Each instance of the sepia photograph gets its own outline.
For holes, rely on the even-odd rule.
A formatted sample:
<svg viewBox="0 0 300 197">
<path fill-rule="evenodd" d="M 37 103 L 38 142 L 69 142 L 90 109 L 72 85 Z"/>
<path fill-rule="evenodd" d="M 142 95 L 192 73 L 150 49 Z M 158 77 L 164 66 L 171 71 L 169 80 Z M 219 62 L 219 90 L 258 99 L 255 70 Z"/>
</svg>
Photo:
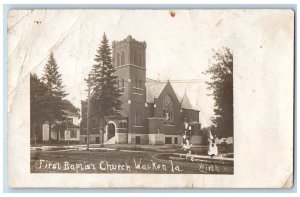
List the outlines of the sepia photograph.
<svg viewBox="0 0 300 197">
<path fill-rule="evenodd" d="M 282 187 L 287 188 L 293 186 L 293 73 L 294 13 L 290 10 L 202 9 L 13 9 L 8 11 L 8 74 L 9 78 L 8 95 L 9 132 L 8 136 L 10 185 L 18 187 L 74 187 L 87 188 L 102 187 L 215 188 Z"/>
<path fill-rule="evenodd" d="M 30 151 L 31 173 L 183 173 L 234 174 L 233 130 L 233 52 L 230 46 L 217 44 L 203 45 L 203 40 L 208 40 L 197 31 L 181 30 L 178 39 L 156 40 L 151 35 L 147 35 L 147 29 L 141 28 L 138 21 L 132 17 L 132 28 L 124 33 L 118 33 L 115 28 L 104 27 L 97 20 L 105 11 L 65 11 L 33 10 L 26 13 L 35 16 L 49 17 L 47 26 L 38 18 L 31 21 L 34 28 L 45 29 L 52 23 L 57 23 L 54 17 L 60 16 L 62 25 L 72 24 L 72 29 L 65 42 L 56 47 L 45 48 L 44 60 L 30 73 Z M 170 20 L 170 27 L 175 17 L 185 17 L 188 11 L 177 12 L 171 10 L 161 13 L 164 20 Z M 170 37 L 158 29 L 156 37 Z M 91 29 L 86 38 L 81 37 L 86 29 Z M 179 43 L 171 49 L 169 42 Z M 142 12 L 138 11 L 131 14 L 139 16 Z M 110 18 L 103 17 L 102 19 L 114 21 Z M 191 51 L 195 51 L 195 56 L 191 56 Z M 201 54 L 201 60 L 197 59 Z"/>
</svg>

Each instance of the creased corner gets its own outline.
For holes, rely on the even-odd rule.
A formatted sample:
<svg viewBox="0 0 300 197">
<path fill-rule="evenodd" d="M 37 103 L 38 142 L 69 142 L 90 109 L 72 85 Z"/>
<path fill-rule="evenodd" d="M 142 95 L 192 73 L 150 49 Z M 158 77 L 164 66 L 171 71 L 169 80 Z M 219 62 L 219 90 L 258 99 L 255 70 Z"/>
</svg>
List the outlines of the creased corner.
<svg viewBox="0 0 300 197">
<path fill-rule="evenodd" d="M 282 188 L 292 188 L 293 186 L 293 173 L 291 173 L 287 179 L 281 187 Z"/>
</svg>

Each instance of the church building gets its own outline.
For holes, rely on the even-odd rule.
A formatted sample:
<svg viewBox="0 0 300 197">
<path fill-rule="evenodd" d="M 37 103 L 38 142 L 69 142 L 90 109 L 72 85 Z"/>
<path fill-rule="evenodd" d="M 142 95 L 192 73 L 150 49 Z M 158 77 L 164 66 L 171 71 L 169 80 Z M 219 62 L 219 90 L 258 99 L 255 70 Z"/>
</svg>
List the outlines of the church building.
<svg viewBox="0 0 300 197">
<path fill-rule="evenodd" d="M 181 97 L 176 94 L 170 81 L 163 82 L 146 78 L 146 42 L 138 42 L 129 35 L 127 38 L 121 41 L 113 41 L 112 48 L 113 63 L 116 70 L 115 75 L 118 76 L 118 84 L 122 94 L 121 98 L 122 104 L 117 116 L 107 117 L 105 122 L 104 137 L 104 144 L 150 144 L 154 145 L 159 144 L 181 144 L 182 140 L 182 136 L 184 129 L 184 120 L 190 124 L 192 129 L 191 134 L 191 144 L 202 144 L 201 127 L 199 120 L 199 111 L 192 106 L 186 93 Z M 99 120 L 91 118 L 90 124 L 92 125 L 90 131 L 90 143 L 101 143 L 101 133 Z M 81 105 L 82 120 L 81 127 L 81 142 L 85 143 L 87 140 L 87 102 L 82 100 Z"/>
</svg>

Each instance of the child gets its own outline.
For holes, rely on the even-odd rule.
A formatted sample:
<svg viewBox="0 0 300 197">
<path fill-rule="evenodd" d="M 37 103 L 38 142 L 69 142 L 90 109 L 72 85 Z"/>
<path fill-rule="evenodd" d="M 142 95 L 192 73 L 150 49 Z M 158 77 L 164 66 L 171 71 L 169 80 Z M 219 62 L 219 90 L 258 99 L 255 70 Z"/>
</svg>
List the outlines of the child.
<svg viewBox="0 0 300 197">
<path fill-rule="evenodd" d="M 190 144 L 190 136 L 187 134 L 191 133 L 186 130 L 189 128 L 188 125 L 185 125 L 185 129 L 186 128 L 183 134 L 183 140 L 182 149 L 187 152 L 186 157 L 186 158 L 190 158 L 190 161 L 194 161 L 194 159 L 192 155 L 191 154 L 191 150 L 192 144 Z"/>
</svg>

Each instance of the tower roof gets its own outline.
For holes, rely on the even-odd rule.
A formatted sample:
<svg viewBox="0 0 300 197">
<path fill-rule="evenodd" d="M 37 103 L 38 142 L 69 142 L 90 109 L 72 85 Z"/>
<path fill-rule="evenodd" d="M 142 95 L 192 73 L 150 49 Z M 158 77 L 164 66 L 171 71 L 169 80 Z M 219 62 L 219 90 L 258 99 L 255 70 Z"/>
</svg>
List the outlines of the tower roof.
<svg viewBox="0 0 300 197">
<path fill-rule="evenodd" d="M 190 102 L 190 101 L 187 95 L 187 94 L 185 89 L 185 92 L 182 98 L 181 103 L 181 107 L 185 109 L 194 109 Z"/>
<path fill-rule="evenodd" d="M 134 45 L 139 46 L 143 48 L 146 48 L 147 45 L 145 41 L 138 41 L 134 39 L 131 35 L 128 35 L 125 39 L 118 41 L 116 41 L 116 40 L 112 42 L 112 48 L 115 48 L 117 46 L 123 46 L 128 44 L 129 43 L 136 44 Z"/>
</svg>

